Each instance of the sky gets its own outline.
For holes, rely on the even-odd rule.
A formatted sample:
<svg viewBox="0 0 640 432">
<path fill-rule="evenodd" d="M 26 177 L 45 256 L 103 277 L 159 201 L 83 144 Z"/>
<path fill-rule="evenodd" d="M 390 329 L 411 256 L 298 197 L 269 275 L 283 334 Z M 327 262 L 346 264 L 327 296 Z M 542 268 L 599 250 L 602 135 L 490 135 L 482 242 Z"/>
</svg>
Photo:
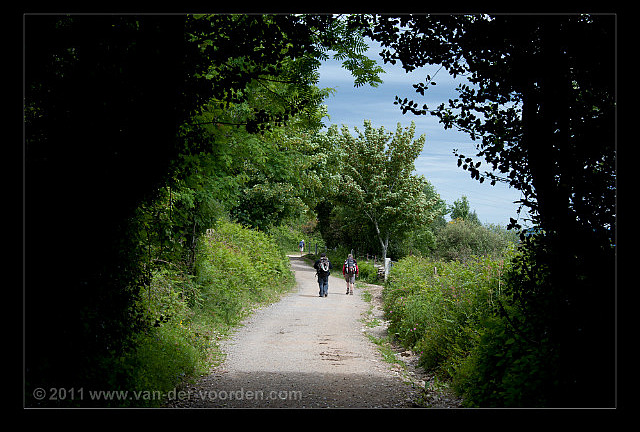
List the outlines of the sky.
<svg viewBox="0 0 640 432">
<path fill-rule="evenodd" d="M 413 120 L 416 125 L 415 139 L 425 133 L 426 140 L 423 150 L 415 163 L 416 174 L 423 175 L 435 188 L 449 206 L 464 195 L 468 198 L 471 209 L 475 210 L 481 222 L 506 226 L 512 216 L 524 225 L 523 216 L 518 217 L 516 211 L 519 205 L 512 203 L 520 198 L 520 192 L 500 183 L 492 187 L 488 181 L 481 183 L 471 178 L 469 172 L 457 166 L 457 158 L 453 153 L 453 148 L 477 161 L 475 144 L 466 133 L 451 129 L 445 130 L 436 117 L 429 115 L 417 116 L 408 111 L 404 116 L 398 105 L 393 104 L 396 95 L 413 100 L 421 106 L 425 103 L 431 108 L 456 97 L 457 93 L 455 89 L 460 82 L 467 82 L 463 76 L 454 80 L 443 67 L 436 75 L 439 66 L 427 66 L 406 74 L 399 61 L 396 65 L 384 64 L 378 54 L 380 49 L 377 43 L 367 40 L 369 44 L 368 57 L 375 60 L 386 71 L 381 76 L 384 83 L 375 88 L 367 85 L 356 88 L 353 84 L 354 80 L 350 72 L 342 68 L 341 62 L 331 59 L 324 62 L 319 70 L 320 77 L 317 85 L 321 88 L 332 87 L 337 91 L 325 100 L 329 116 L 323 120 L 325 124 L 348 125 L 352 135 L 356 135 L 354 126 L 364 131 L 363 121 L 370 120 L 374 128 L 382 127 L 391 132 L 395 132 L 398 121 L 406 128 Z M 412 84 L 424 81 L 428 73 L 437 84 L 428 88 L 423 96 L 415 92 Z M 484 162 L 480 168 L 483 173 L 487 166 Z"/>
</svg>

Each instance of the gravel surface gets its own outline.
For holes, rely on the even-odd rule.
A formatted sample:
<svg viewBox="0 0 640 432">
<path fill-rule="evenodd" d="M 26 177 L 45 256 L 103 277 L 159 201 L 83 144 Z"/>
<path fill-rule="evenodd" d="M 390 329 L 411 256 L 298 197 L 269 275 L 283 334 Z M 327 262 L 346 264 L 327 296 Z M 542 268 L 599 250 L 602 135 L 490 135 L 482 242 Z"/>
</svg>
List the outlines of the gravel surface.
<svg viewBox="0 0 640 432">
<path fill-rule="evenodd" d="M 345 295 L 346 285 L 341 276 L 341 264 L 335 263 L 330 277 L 328 297 L 319 298 L 314 269 L 300 257 L 291 256 L 291 265 L 296 274 L 297 287 L 278 302 L 255 311 L 222 346 L 226 360 L 196 383 L 184 389 L 189 395 L 188 399 L 173 403 L 173 407 L 291 407 L 295 408 L 308 407 L 382 408 L 411 407 L 421 391 L 406 383 L 406 374 L 383 361 L 376 347 L 364 334 L 368 330 L 362 321 L 363 316 L 372 306 L 361 298 L 361 290 L 356 288 L 354 295 Z"/>
</svg>

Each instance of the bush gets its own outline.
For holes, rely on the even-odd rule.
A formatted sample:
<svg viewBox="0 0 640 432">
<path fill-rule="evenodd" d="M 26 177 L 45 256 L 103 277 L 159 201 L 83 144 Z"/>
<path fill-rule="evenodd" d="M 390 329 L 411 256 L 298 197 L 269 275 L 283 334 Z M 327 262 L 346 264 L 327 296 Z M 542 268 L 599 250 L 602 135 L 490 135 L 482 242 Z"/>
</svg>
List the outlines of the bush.
<svg viewBox="0 0 640 432">
<path fill-rule="evenodd" d="M 135 310 L 139 311 L 139 320 L 146 323 L 146 330 L 135 336 L 134 348 L 123 354 L 108 360 L 111 368 L 120 371 L 117 382 L 124 382 L 128 390 L 167 393 L 186 378 L 205 373 L 214 358 L 220 357 L 216 349 L 217 339 L 248 314 L 255 305 L 273 301 L 293 286 L 294 278 L 289 267 L 289 261 L 269 236 L 258 231 L 244 228 L 238 224 L 220 221 L 215 228 L 199 240 L 196 257 L 196 273 L 194 278 L 172 267 L 154 272 L 150 284 L 141 291 Z M 120 405 L 134 404 L 138 406 L 157 405 L 163 401 L 157 400 L 140 400 L 136 401 L 114 401 Z"/>
<path fill-rule="evenodd" d="M 560 407 L 581 406 L 610 406 L 614 394 L 612 370 L 600 359 L 605 350 L 601 340 L 588 337 L 585 325 L 598 318 L 590 315 L 581 323 L 575 311 L 577 301 L 568 296 L 566 292 L 578 292 L 585 296 L 585 275 L 573 274 L 570 286 L 554 283 L 551 268 L 556 258 L 542 241 L 535 240 L 526 245 L 514 259 L 506 275 L 505 292 L 501 299 L 499 312 L 484 319 L 479 343 L 467 359 L 454 383 L 458 391 L 464 394 L 467 406 Z M 605 297 L 600 291 L 605 284 L 598 284 L 595 291 L 598 295 L 592 302 L 606 305 Z M 595 309 L 596 314 L 602 311 Z"/>
<path fill-rule="evenodd" d="M 504 258 L 472 257 L 465 262 L 445 262 L 413 257 L 404 258 L 393 267 L 383 293 L 385 315 L 390 322 L 389 330 L 404 346 L 420 353 L 420 362 L 423 367 L 435 371 L 441 378 L 450 380 L 455 391 L 463 397 L 465 406 L 478 407 L 519 407 L 574 406 L 578 397 L 603 398 L 607 395 L 591 394 L 583 396 L 570 393 L 576 385 L 571 371 L 559 369 L 564 356 L 574 360 L 575 354 L 560 344 L 553 331 L 559 319 L 568 319 L 557 309 L 564 304 L 549 287 L 549 272 L 532 249 L 524 248 L 517 252 L 511 248 Z M 599 348 L 595 345 L 589 349 L 595 357 Z M 592 382 L 593 388 L 606 387 L 597 382 Z M 573 369 L 580 369 L 583 364 L 574 364 Z"/>
<path fill-rule="evenodd" d="M 358 280 L 366 283 L 375 284 L 379 283 L 378 275 L 377 270 L 374 266 L 373 263 L 365 260 L 357 260 L 358 264 L 359 272 Z"/>
<path fill-rule="evenodd" d="M 464 395 L 464 405 L 470 407 L 542 407 L 547 406 L 553 383 L 556 379 L 552 368 L 547 367 L 557 362 L 557 354 L 546 341 L 537 344 L 525 339 L 515 332 L 504 316 L 488 315 L 482 320 L 478 342 L 468 357 L 463 360 L 453 380 L 454 389 L 460 394 Z M 513 316 L 517 313 L 511 309 L 510 314 Z"/>
<path fill-rule="evenodd" d="M 437 233 L 434 252 L 434 256 L 442 260 L 449 261 L 457 260 L 460 261 L 465 261 L 469 259 L 474 255 L 480 255 L 499 256 L 510 243 L 515 243 L 515 232 L 502 230 L 498 227 L 494 226 L 487 227 L 460 219 L 454 219 L 441 228 Z"/>
<path fill-rule="evenodd" d="M 189 324 L 185 325 L 181 322 L 172 321 L 161 326 L 153 328 L 148 334 L 140 335 L 134 357 L 131 358 L 133 388 L 137 391 L 159 391 L 165 394 L 174 388 L 184 377 L 195 376 L 206 373 L 208 368 L 204 351 L 209 346 L 198 341 L 198 337 Z M 163 401 L 157 400 L 140 400 L 134 402 L 138 405 L 154 405 Z"/>
<path fill-rule="evenodd" d="M 200 245 L 196 267 L 197 282 L 201 287 L 201 303 L 200 312 L 210 316 L 215 316 L 217 322 L 229 325 L 235 325 L 253 305 L 275 300 L 283 292 L 292 286 L 294 279 L 289 267 L 289 260 L 269 236 L 256 230 L 247 229 L 235 223 L 222 222 L 204 238 Z"/>
<path fill-rule="evenodd" d="M 145 392 L 143 391 L 166 393 L 174 388 L 185 377 L 198 375 L 207 372 L 207 352 L 211 345 L 209 340 L 200 336 L 193 327 L 194 314 L 189 304 L 197 301 L 197 290 L 190 278 L 175 269 L 161 269 L 154 271 L 149 285 L 141 290 L 135 310 L 139 311 L 139 320 L 144 323 L 146 330 L 135 335 L 131 349 L 121 356 L 110 359 L 110 370 L 119 371 L 112 388 L 124 385 L 123 390 Z M 110 401 L 120 406 L 153 406 L 163 402 L 156 398 L 146 399 L 142 398 L 138 400 L 118 400 Z"/>
<path fill-rule="evenodd" d="M 478 343 L 484 317 L 490 315 L 495 306 L 495 300 L 501 294 L 505 258 L 474 257 L 463 263 L 457 261 L 445 262 L 415 257 L 406 257 L 393 266 L 383 293 L 385 317 L 390 321 L 389 331 L 404 346 L 420 353 L 420 364 L 426 368 L 434 370 L 445 379 L 453 378 L 466 358 Z"/>
<path fill-rule="evenodd" d="M 313 251 L 316 245 L 324 250 L 325 244 L 319 234 L 311 231 L 314 231 L 308 224 L 299 226 L 285 225 L 270 228 L 268 232 L 270 237 L 273 239 L 283 252 L 299 252 L 298 244 L 301 239 L 305 239 L 305 250 Z"/>
</svg>

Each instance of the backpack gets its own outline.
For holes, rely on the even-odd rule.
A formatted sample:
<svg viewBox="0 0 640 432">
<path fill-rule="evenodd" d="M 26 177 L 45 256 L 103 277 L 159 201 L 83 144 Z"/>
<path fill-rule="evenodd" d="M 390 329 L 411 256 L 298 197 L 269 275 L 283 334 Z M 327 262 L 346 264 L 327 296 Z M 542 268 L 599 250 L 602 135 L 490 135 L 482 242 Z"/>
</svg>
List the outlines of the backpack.
<svg viewBox="0 0 640 432">
<path fill-rule="evenodd" d="M 321 257 L 317 271 L 317 274 L 323 276 L 329 274 L 329 261 L 327 257 Z"/>
<path fill-rule="evenodd" d="M 344 267 L 345 265 L 345 272 L 350 275 L 355 274 L 356 272 L 356 263 L 354 259 L 350 258 L 348 258 L 345 262 Z"/>
</svg>

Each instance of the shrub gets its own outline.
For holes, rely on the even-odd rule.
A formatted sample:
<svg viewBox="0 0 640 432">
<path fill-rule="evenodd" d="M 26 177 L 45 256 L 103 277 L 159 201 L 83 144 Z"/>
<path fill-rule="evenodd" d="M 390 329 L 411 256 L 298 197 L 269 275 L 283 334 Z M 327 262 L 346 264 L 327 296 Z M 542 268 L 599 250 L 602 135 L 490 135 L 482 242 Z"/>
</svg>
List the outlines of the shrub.
<svg viewBox="0 0 640 432">
<path fill-rule="evenodd" d="M 501 258 L 475 257 L 464 263 L 456 261 L 445 262 L 415 257 L 406 257 L 393 266 L 383 293 L 384 307 L 386 318 L 390 321 L 389 330 L 404 346 L 420 353 L 420 364 L 426 368 L 435 370 L 444 378 L 454 377 L 464 360 L 478 343 L 483 317 L 489 315 L 495 306 L 494 301 L 501 293 L 505 260 Z"/>
<path fill-rule="evenodd" d="M 514 232 L 503 230 L 496 226 L 485 227 L 481 225 L 460 219 L 454 219 L 448 223 L 438 231 L 435 243 L 434 255 L 438 258 L 447 261 L 465 261 L 469 259 L 474 255 L 479 255 L 500 256 L 505 248 L 511 243 L 515 243 L 515 239 Z"/>
<path fill-rule="evenodd" d="M 305 250 L 314 251 L 316 245 L 324 250 L 325 244 L 318 233 L 313 232 L 311 224 L 298 226 L 292 225 L 282 225 L 275 227 L 271 227 L 268 232 L 270 237 L 273 239 L 283 252 L 299 252 L 298 244 L 301 239 L 305 239 Z"/>
<path fill-rule="evenodd" d="M 509 250 L 504 258 L 472 257 L 464 263 L 456 261 L 445 262 L 412 257 L 407 257 L 394 266 L 383 294 L 385 314 L 390 321 L 389 330 L 404 346 L 420 353 L 421 365 L 436 372 L 440 377 L 451 381 L 454 390 L 463 396 L 465 406 L 482 407 L 515 407 L 566 406 L 574 402 L 561 392 L 572 385 L 566 371 L 560 374 L 558 366 L 567 354 L 553 337 L 553 317 L 559 315 L 554 309 L 559 302 L 548 288 L 548 270 L 536 262 L 533 252 Z"/>
<path fill-rule="evenodd" d="M 569 399 L 563 390 L 574 385 L 570 370 L 561 371 L 562 355 L 566 356 L 570 353 L 560 345 L 554 331 L 560 319 L 569 319 L 558 309 L 569 302 L 558 296 L 550 282 L 550 272 L 535 247 L 527 247 L 515 256 L 505 276 L 505 293 L 501 298 L 499 311 L 483 320 L 480 336 L 480 341 L 462 366 L 454 384 L 458 392 L 464 394 L 466 406 L 484 406 L 533 407 L 561 405 L 572 406 L 581 395 L 573 395 Z M 596 393 L 585 396 L 591 400 L 602 396 Z M 582 364 L 571 364 L 573 370 L 580 368 Z M 595 345 L 589 350 L 595 352 L 600 348 Z M 594 382 L 590 385 L 595 389 L 599 383 Z"/>
<path fill-rule="evenodd" d="M 166 393 L 186 378 L 205 372 L 216 354 L 216 340 L 249 313 L 255 305 L 275 300 L 279 295 L 292 287 L 294 279 L 289 267 L 289 261 L 269 236 L 256 230 L 247 229 L 236 223 L 220 221 L 209 234 L 201 237 L 197 248 L 195 277 L 189 276 L 173 267 L 155 271 L 148 286 L 142 289 L 135 310 L 139 311 L 139 321 L 144 322 L 147 330 L 137 334 L 132 349 L 122 355 L 109 358 L 110 366 L 126 376 L 118 378 L 118 382 L 125 382 L 127 390 L 159 392 Z M 161 400 L 114 401 L 120 405 L 135 404 L 139 406 L 156 405 L 163 401 Z"/>
<path fill-rule="evenodd" d="M 132 375 L 133 388 L 138 391 L 159 391 L 165 394 L 172 389 L 183 379 L 188 376 L 196 376 L 207 371 L 206 357 L 203 353 L 205 346 L 198 342 L 198 337 L 191 327 L 180 322 L 173 321 L 161 326 L 153 328 L 149 333 L 140 336 L 134 357 L 130 360 L 133 362 Z M 159 404 L 162 400 L 138 400 L 136 404 L 149 405 Z"/>
<path fill-rule="evenodd" d="M 139 320 L 145 323 L 146 330 L 135 335 L 131 349 L 120 356 L 110 360 L 112 369 L 118 370 L 121 376 L 118 381 L 125 384 L 126 390 L 159 392 L 165 394 L 176 386 L 184 377 L 197 375 L 207 371 L 207 351 L 210 346 L 210 341 L 200 336 L 195 330 L 192 322 L 194 314 L 189 304 L 196 301 L 193 285 L 189 277 L 175 270 L 161 269 L 153 273 L 150 285 L 142 289 L 135 309 L 140 313 Z M 115 400 L 111 402 L 121 406 L 133 405 L 140 406 L 153 406 L 163 402 L 157 398 L 146 399 L 142 398 L 135 400 Z"/>
<path fill-rule="evenodd" d="M 373 263 L 365 260 L 357 260 L 358 264 L 359 272 L 358 280 L 368 283 L 374 284 L 379 283 L 377 269 L 374 267 Z"/>
<path fill-rule="evenodd" d="M 221 222 L 203 238 L 199 249 L 196 270 L 197 281 L 201 288 L 202 305 L 201 312 L 210 316 L 215 316 L 217 321 L 231 326 L 239 321 L 252 305 L 275 300 L 278 295 L 292 286 L 294 279 L 289 267 L 289 261 L 270 237 L 256 230 L 247 229 L 237 224 L 226 222 Z"/>
<path fill-rule="evenodd" d="M 532 343 L 515 333 L 505 317 L 496 315 L 487 315 L 482 321 L 478 340 L 469 356 L 464 359 L 453 379 L 454 390 L 464 396 L 464 405 L 470 407 L 542 407 L 547 406 L 551 386 L 555 379 L 553 372 L 548 366 L 557 361 L 557 354 L 546 341 L 538 344 Z"/>
</svg>

